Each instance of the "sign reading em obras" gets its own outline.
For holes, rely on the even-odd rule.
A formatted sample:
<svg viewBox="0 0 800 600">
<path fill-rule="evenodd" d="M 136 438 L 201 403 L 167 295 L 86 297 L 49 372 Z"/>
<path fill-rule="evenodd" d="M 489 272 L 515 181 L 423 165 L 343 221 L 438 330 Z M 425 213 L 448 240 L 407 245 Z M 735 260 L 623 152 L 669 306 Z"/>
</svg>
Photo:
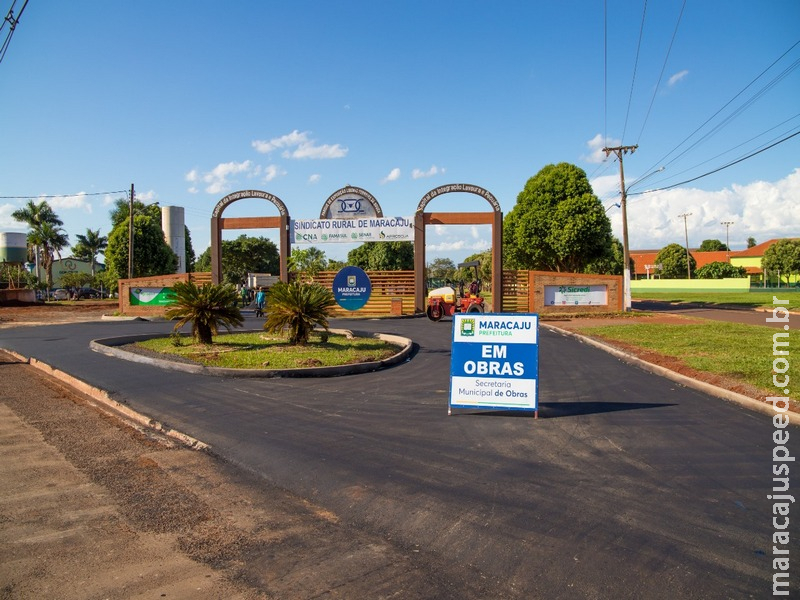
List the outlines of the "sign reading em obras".
<svg viewBox="0 0 800 600">
<path fill-rule="evenodd" d="M 484 408 L 508 410 L 524 410 L 538 412 L 538 314 L 458 314 L 454 316 L 453 340 L 451 356 L 451 379 L 448 415 L 452 408 Z"/>
</svg>

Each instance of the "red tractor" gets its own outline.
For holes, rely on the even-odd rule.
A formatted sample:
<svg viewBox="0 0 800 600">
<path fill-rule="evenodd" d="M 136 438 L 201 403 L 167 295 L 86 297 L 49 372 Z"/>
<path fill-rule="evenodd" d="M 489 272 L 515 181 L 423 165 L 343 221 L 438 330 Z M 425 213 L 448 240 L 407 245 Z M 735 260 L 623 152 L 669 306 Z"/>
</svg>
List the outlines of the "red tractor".
<svg viewBox="0 0 800 600">
<path fill-rule="evenodd" d="M 452 316 L 456 313 L 485 313 L 485 305 L 484 298 L 480 296 L 481 288 L 481 282 L 479 278 L 480 261 L 472 261 L 459 264 L 457 268 L 474 268 L 475 276 L 465 292 L 465 283 L 462 279 L 458 284 L 457 289 L 450 285 L 434 289 L 428 293 L 426 314 L 431 321 L 438 321 L 445 316 Z"/>
</svg>

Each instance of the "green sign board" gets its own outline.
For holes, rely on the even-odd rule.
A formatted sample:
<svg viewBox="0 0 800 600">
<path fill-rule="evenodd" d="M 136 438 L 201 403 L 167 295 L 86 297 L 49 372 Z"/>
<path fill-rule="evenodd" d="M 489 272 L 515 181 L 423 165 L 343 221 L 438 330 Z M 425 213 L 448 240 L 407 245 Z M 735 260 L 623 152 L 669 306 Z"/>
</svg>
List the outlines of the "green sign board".
<svg viewBox="0 0 800 600">
<path fill-rule="evenodd" d="M 173 288 L 157 288 L 137 287 L 130 289 L 130 304 L 133 306 L 164 306 L 173 304 L 175 301 L 175 294 Z"/>
</svg>

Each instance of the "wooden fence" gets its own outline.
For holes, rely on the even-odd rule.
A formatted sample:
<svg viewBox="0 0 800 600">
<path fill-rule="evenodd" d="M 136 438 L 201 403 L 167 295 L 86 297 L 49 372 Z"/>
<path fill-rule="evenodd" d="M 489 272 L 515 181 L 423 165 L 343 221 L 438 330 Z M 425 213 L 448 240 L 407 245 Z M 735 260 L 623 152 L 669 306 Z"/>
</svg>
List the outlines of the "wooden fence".
<svg viewBox="0 0 800 600">
<path fill-rule="evenodd" d="M 367 273 L 372 287 L 372 294 L 365 306 L 355 311 L 349 311 L 342 308 L 337 305 L 332 313 L 337 317 L 350 316 L 387 315 L 414 315 L 414 271 L 371 271 Z M 314 282 L 332 290 L 336 271 L 324 271 L 317 274 L 314 278 Z"/>
</svg>

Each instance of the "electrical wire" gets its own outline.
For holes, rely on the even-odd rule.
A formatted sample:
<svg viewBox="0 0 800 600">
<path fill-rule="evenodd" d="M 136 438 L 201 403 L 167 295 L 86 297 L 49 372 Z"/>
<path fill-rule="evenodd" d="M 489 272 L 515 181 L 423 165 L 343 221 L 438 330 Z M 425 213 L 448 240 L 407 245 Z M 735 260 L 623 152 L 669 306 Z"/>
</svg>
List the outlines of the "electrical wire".
<svg viewBox="0 0 800 600">
<path fill-rule="evenodd" d="M 11 7 L 0 28 L 0 32 L 5 26 L 7 22 L 9 25 L 9 30 L 7 35 L 0 48 L 0 63 L 2 63 L 8 49 L 12 37 L 29 0 L 26 0 L 20 10 L 19 14 L 15 19 L 13 11 L 17 0 L 14 0 Z"/>
<path fill-rule="evenodd" d="M 644 0 L 642 18 L 637 46 L 631 85 L 630 89 L 628 105 L 621 139 L 624 142 L 632 101 L 640 53 L 644 29 L 647 7 L 647 0 Z"/>
<path fill-rule="evenodd" d="M 116 194 L 123 193 L 129 194 L 131 190 L 118 190 L 118 191 L 86 193 L 51 195 L 35 195 L 13 196 L 0 196 L 0 199 L 30 199 L 59 198 L 63 198 L 83 196 L 95 196 Z"/>
<path fill-rule="evenodd" d="M 689 183 L 693 182 L 721 171 L 744 161 L 795 137 L 800 134 L 799 130 L 769 145 L 749 154 L 706 173 L 684 181 L 664 187 L 638 192 L 629 193 L 628 196 L 640 195 L 667 190 Z"/>
<path fill-rule="evenodd" d="M 642 125 L 642 127 L 637 138 L 636 145 L 639 145 L 639 141 L 645 129 L 650 114 L 653 107 L 656 96 L 661 84 L 668 61 L 682 18 L 686 4 L 686 0 L 684 0 L 672 35 L 656 86 L 654 88 L 650 103 Z"/>
<path fill-rule="evenodd" d="M 752 86 L 781 60 L 795 48 L 800 44 L 800 40 L 798 40 L 761 72 L 719 109 L 707 119 L 671 150 L 657 161 L 645 171 L 645 175 L 647 175 L 659 166 L 670 164 L 689 151 L 682 152 L 678 157 L 665 163 L 667 159 L 691 139 L 703 128 L 721 113 Z M 783 74 L 779 75 L 777 79 L 781 79 L 788 74 L 785 70 Z M 796 69 L 796 63 L 788 69 L 791 70 Z M 768 86 L 771 87 L 778 81 L 774 80 Z"/>
</svg>

